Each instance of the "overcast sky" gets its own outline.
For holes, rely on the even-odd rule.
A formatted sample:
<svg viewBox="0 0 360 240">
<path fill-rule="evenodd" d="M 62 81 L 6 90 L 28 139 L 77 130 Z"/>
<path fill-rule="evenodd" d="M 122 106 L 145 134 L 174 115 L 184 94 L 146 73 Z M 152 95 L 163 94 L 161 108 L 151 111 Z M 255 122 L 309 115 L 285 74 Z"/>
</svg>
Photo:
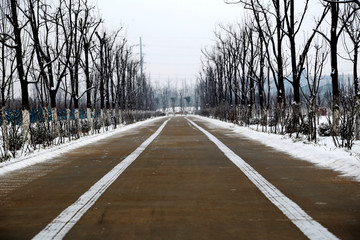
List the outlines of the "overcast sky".
<svg viewBox="0 0 360 240">
<path fill-rule="evenodd" d="M 116 30 L 123 25 L 128 39 L 131 45 L 139 44 L 139 38 L 142 37 L 144 57 L 145 61 L 144 69 L 146 74 L 150 74 L 152 83 L 167 84 L 169 78 L 171 84 L 181 84 L 185 78 L 187 83 L 194 82 L 199 72 L 201 65 L 201 49 L 205 47 L 214 45 L 214 30 L 220 23 L 225 25 L 240 22 L 244 17 L 246 11 L 241 4 L 225 4 L 224 0 L 94 0 L 98 7 L 100 16 L 104 19 L 107 32 L 108 31 Z M 320 0 L 311 0 L 307 17 L 307 22 L 305 22 L 303 32 L 309 32 L 314 26 L 314 15 L 321 14 L 323 8 Z M 351 64 L 345 63 L 340 57 L 339 62 L 339 73 L 343 72 L 347 73 L 351 72 Z M 303 10 L 304 1 L 300 0 L 295 2 L 297 11 Z M 299 46 L 303 43 L 303 37 L 300 37 L 298 42 Z M 323 26 L 323 31 L 329 32 L 328 26 Z M 134 52 L 139 53 L 139 47 L 136 47 Z M 331 69 L 328 66 L 325 71 Z"/>
<path fill-rule="evenodd" d="M 176 79 L 180 80 L 187 79 L 187 82 L 194 81 L 200 69 L 201 48 L 213 45 L 215 27 L 220 23 L 234 23 L 242 18 L 244 10 L 242 6 L 225 4 L 223 0 L 98 0 L 97 6 L 108 30 L 115 29 L 122 25 L 125 27 L 130 44 L 138 44 L 140 36 L 142 39 L 146 73 L 151 75 L 153 82 L 159 81 L 165 83 L 169 78 L 173 83 Z M 137 48 L 135 52 L 140 52 Z"/>
</svg>

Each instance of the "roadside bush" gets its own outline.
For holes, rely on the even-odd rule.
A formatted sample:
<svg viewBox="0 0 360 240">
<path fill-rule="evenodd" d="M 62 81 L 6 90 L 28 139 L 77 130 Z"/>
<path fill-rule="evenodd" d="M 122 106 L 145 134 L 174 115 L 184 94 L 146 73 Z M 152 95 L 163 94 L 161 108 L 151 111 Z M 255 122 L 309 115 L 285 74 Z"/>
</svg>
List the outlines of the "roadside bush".
<svg viewBox="0 0 360 240">
<path fill-rule="evenodd" d="M 326 123 L 321 123 L 318 127 L 318 132 L 320 136 L 325 137 L 326 137 L 331 135 L 332 128 L 330 124 Z"/>
<path fill-rule="evenodd" d="M 79 131 L 77 124 L 76 123 L 72 123 L 71 125 L 70 123 L 70 134 L 73 136 L 77 136 L 78 134 L 78 129 Z"/>
<path fill-rule="evenodd" d="M 224 104 L 221 105 L 216 107 L 212 109 L 211 109 L 210 113 L 214 118 L 219 119 L 223 121 L 229 121 L 231 117 L 231 110 L 229 106 Z"/>
<path fill-rule="evenodd" d="M 19 130 L 19 128 L 15 127 L 11 127 L 9 133 L 9 149 L 12 153 L 14 157 L 17 150 L 20 150 L 24 143 L 24 139 Z"/>
<path fill-rule="evenodd" d="M 261 120 L 260 122 L 260 119 L 256 118 L 252 118 L 251 120 L 250 118 L 249 124 L 252 125 L 256 125 L 260 124 Z"/>
<path fill-rule="evenodd" d="M 303 118 L 299 119 L 297 119 L 293 116 L 286 118 L 285 123 L 285 132 L 291 135 L 291 134 L 296 133 L 298 138 L 299 134 L 301 134 L 308 135 L 310 132 L 310 127 L 308 121 L 304 120 Z"/>
<path fill-rule="evenodd" d="M 129 124 L 134 122 L 134 118 L 132 113 L 130 112 L 132 111 L 128 111 L 123 114 L 124 118 L 124 120 L 125 124 Z"/>
<path fill-rule="evenodd" d="M 111 126 L 111 119 L 106 118 L 105 121 L 105 126 L 107 127 Z"/>
<path fill-rule="evenodd" d="M 210 117 L 210 110 L 208 109 L 200 109 L 202 110 L 198 110 L 197 114 L 198 114 L 205 117 Z"/>
<path fill-rule="evenodd" d="M 341 146 L 346 148 L 351 149 L 354 143 L 355 139 L 355 116 L 349 113 L 341 118 L 341 122 L 339 130 L 340 136 L 342 141 Z"/>
<path fill-rule="evenodd" d="M 275 117 L 271 117 L 268 122 L 269 123 L 269 127 L 276 127 L 276 126 L 278 122 L 278 121 Z"/>
<path fill-rule="evenodd" d="M 50 145 L 50 142 L 54 140 L 54 134 L 52 134 L 52 132 L 48 130 L 44 124 L 36 124 L 32 126 L 31 125 L 30 130 L 31 138 L 33 145 L 43 144 L 44 145 Z"/>
<path fill-rule="evenodd" d="M 94 130 L 98 130 L 97 131 L 101 129 L 102 126 L 101 121 L 100 119 L 95 119 L 94 122 Z"/>
<path fill-rule="evenodd" d="M 69 135 L 67 129 L 68 125 L 67 127 L 67 121 L 65 120 L 61 121 L 58 121 L 59 127 L 60 138 L 61 137 L 68 137 Z"/>
<path fill-rule="evenodd" d="M 91 125 L 89 121 L 83 120 L 85 121 L 81 121 L 81 129 L 82 133 L 87 134 L 89 133 L 91 129 Z"/>
<path fill-rule="evenodd" d="M 0 162 L 4 162 L 10 159 L 12 157 L 8 154 L 3 152 L 2 153 L 0 157 Z"/>
<path fill-rule="evenodd" d="M 289 117 L 285 119 L 285 133 L 287 133 L 291 135 L 292 134 L 298 131 L 297 126 L 297 122 L 296 124 L 293 117 Z"/>
<path fill-rule="evenodd" d="M 268 123 L 267 118 L 267 117 L 265 114 L 261 119 L 261 126 L 267 126 L 267 121 Z"/>
<path fill-rule="evenodd" d="M 308 122 L 307 121 L 303 121 L 300 125 L 300 133 L 304 134 L 305 135 L 311 134 L 310 133 L 310 126 Z"/>
<path fill-rule="evenodd" d="M 237 117 L 237 112 L 236 108 L 230 108 L 229 111 L 229 121 L 233 123 L 237 123 L 238 122 Z"/>
<path fill-rule="evenodd" d="M 157 116 L 161 117 L 159 116 L 165 116 L 166 114 L 164 112 L 158 111 L 156 113 L 155 111 L 155 116 L 159 117 Z"/>
</svg>

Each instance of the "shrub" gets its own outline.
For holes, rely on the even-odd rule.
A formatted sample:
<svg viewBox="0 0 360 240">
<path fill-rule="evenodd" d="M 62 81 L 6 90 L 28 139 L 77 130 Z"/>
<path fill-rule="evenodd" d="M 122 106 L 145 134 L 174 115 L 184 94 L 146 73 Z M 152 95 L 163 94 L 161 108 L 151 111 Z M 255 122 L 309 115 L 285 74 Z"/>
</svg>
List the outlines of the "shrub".
<svg viewBox="0 0 360 240">
<path fill-rule="evenodd" d="M 300 131 L 301 133 L 306 135 L 310 134 L 310 126 L 308 122 L 307 121 L 303 121 L 300 125 Z"/>
<path fill-rule="evenodd" d="M 208 109 L 201 109 L 196 113 L 202 116 L 209 117 L 210 117 L 210 110 Z"/>
<path fill-rule="evenodd" d="M 273 127 L 277 125 L 278 121 L 275 117 L 271 117 L 269 120 L 269 127 Z"/>
<path fill-rule="evenodd" d="M 91 129 L 91 125 L 90 122 L 85 120 L 86 121 L 81 121 L 81 129 L 82 133 L 87 134 L 88 134 Z"/>
<path fill-rule="evenodd" d="M 76 123 L 72 123 L 71 125 L 70 123 L 70 127 L 69 131 L 70 129 L 70 133 L 73 137 L 75 134 L 75 137 L 78 133 L 78 127 Z"/>
<path fill-rule="evenodd" d="M 341 137 L 342 143 L 342 147 L 346 147 L 349 149 L 351 149 L 354 143 L 355 139 L 355 118 L 352 114 L 348 113 L 348 114 L 342 117 L 340 126 L 339 131 Z"/>
<path fill-rule="evenodd" d="M 51 142 L 55 137 L 53 133 L 47 129 L 45 125 L 43 124 L 36 124 L 32 126 L 31 125 L 30 130 L 32 143 L 35 145 L 40 144 L 47 144 Z"/>
<path fill-rule="evenodd" d="M 95 119 L 94 122 L 94 129 L 96 130 L 100 130 L 102 126 L 101 121 L 100 119 Z"/>
<path fill-rule="evenodd" d="M 326 123 L 321 123 L 318 127 L 318 131 L 319 135 L 324 137 L 332 135 L 331 134 L 332 129 L 330 124 Z"/>
<path fill-rule="evenodd" d="M 24 143 L 24 141 L 23 137 L 19 131 L 17 131 L 19 130 L 14 128 L 16 127 L 11 127 L 9 133 L 9 149 L 13 154 L 15 157 L 15 151 L 20 150 Z"/>
<path fill-rule="evenodd" d="M 265 114 L 261 119 L 261 126 L 266 126 L 267 124 L 267 117 Z"/>
<path fill-rule="evenodd" d="M 10 159 L 12 157 L 10 155 L 6 153 L 2 153 L 0 157 L 0 162 L 4 162 Z"/>
<path fill-rule="evenodd" d="M 249 124 L 252 125 L 256 125 L 260 124 L 260 119 L 256 118 L 252 118 L 251 120 L 250 118 Z"/>
<path fill-rule="evenodd" d="M 63 120 L 58 122 L 59 124 L 59 132 L 61 137 L 68 137 L 69 135 L 68 131 L 67 130 L 67 126 L 68 128 L 67 122 L 66 120 Z"/>
</svg>

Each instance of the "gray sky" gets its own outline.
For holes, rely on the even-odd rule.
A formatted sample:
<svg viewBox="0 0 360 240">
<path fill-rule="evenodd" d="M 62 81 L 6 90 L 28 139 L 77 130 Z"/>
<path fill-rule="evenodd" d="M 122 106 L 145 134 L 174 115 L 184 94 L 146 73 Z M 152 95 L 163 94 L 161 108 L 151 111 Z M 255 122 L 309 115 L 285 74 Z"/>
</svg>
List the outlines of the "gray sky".
<svg viewBox="0 0 360 240">
<path fill-rule="evenodd" d="M 98 0 L 97 5 L 106 27 L 109 31 L 117 29 L 121 24 L 125 27 L 130 44 L 138 44 L 140 36 L 142 39 L 146 73 L 151 75 L 151 79 L 156 83 L 159 79 L 160 84 L 165 83 L 169 78 L 173 83 L 176 79 L 181 80 L 186 79 L 189 83 L 194 80 L 200 69 L 201 48 L 213 45 L 215 27 L 220 23 L 234 23 L 242 18 L 244 11 L 243 7 L 239 5 L 229 5 L 224 3 L 224 0 Z"/>
<path fill-rule="evenodd" d="M 242 4 L 225 4 L 224 0 L 94 0 L 97 4 L 101 17 L 106 21 L 104 25 L 108 31 L 117 30 L 120 26 L 124 26 L 128 40 L 131 45 L 139 44 L 139 38 L 142 37 L 143 47 L 145 62 L 144 68 L 146 74 L 150 74 L 152 82 L 156 84 L 165 85 L 170 79 L 170 84 L 182 84 L 186 78 L 187 84 L 194 83 L 201 66 L 201 49 L 205 47 L 214 45 L 214 31 L 218 24 L 231 24 L 239 22 L 243 19 L 246 12 Z M 305 22 L 301 31 L 308 35 L 315 25 L 314 16 L 321 14 L 323 8 L 320 0 L 311 0 Z M 339 72 L 351 73 L 351 64 L 343 59 L 339 58 Z M 303 10 L 304 0 L 300 0 L 296 2 L 296 9 L 301 12 Z M 297 43 L 301 49 L 304 42 L 304 36 L 299 36 Z M 329 25 L 325 23 L 321 29 L 329 34 Z M 330 72 L 330 65 L 325 68 L 326 75 Z M 136 47 L 134 52 L 139 53 L 139 47 Z"/>
</svg>

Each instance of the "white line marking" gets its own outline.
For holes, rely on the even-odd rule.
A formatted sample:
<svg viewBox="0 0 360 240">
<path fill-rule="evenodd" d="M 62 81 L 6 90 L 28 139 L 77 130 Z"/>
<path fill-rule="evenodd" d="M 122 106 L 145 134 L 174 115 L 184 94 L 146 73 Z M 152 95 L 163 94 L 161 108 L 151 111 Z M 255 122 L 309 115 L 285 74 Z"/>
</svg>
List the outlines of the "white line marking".
<svg viewBox="0 0 360 240">
<path fill-rule="evenodd" d="M 117 165 L 109 172 L 104 176 L 96 183 L 75 202 L 67 208 L 61 213 L 39 233 L 32 239 L 36 240 L 43 239 L 45 240 L 54 239 L 63 239 L 70 230 L 79 220 L 85 213 L 97 200 L 106 190 L 120 175 L 146 148 L 160 133 L 163 129 L 169 120 L 166 120 L 154 134 L 153 134 L 145 141 L 133 152 Z"/>
<path fill-rule="evenodd" d="M 219 149 L 249 178 L 268 199 L 284 213 L 308 238 L 312 240 L 339 239 L 311 217 L 294 202 L 287 197 L 282 193 L 273 185 L 269 182 L 254 169 L 241 158 L 214 136 L 210 133 L 192 121 L 188 119 L 187 120 L 191 123 L 207 136 L 212 142 L 216 144 Z"/>
</svg>

